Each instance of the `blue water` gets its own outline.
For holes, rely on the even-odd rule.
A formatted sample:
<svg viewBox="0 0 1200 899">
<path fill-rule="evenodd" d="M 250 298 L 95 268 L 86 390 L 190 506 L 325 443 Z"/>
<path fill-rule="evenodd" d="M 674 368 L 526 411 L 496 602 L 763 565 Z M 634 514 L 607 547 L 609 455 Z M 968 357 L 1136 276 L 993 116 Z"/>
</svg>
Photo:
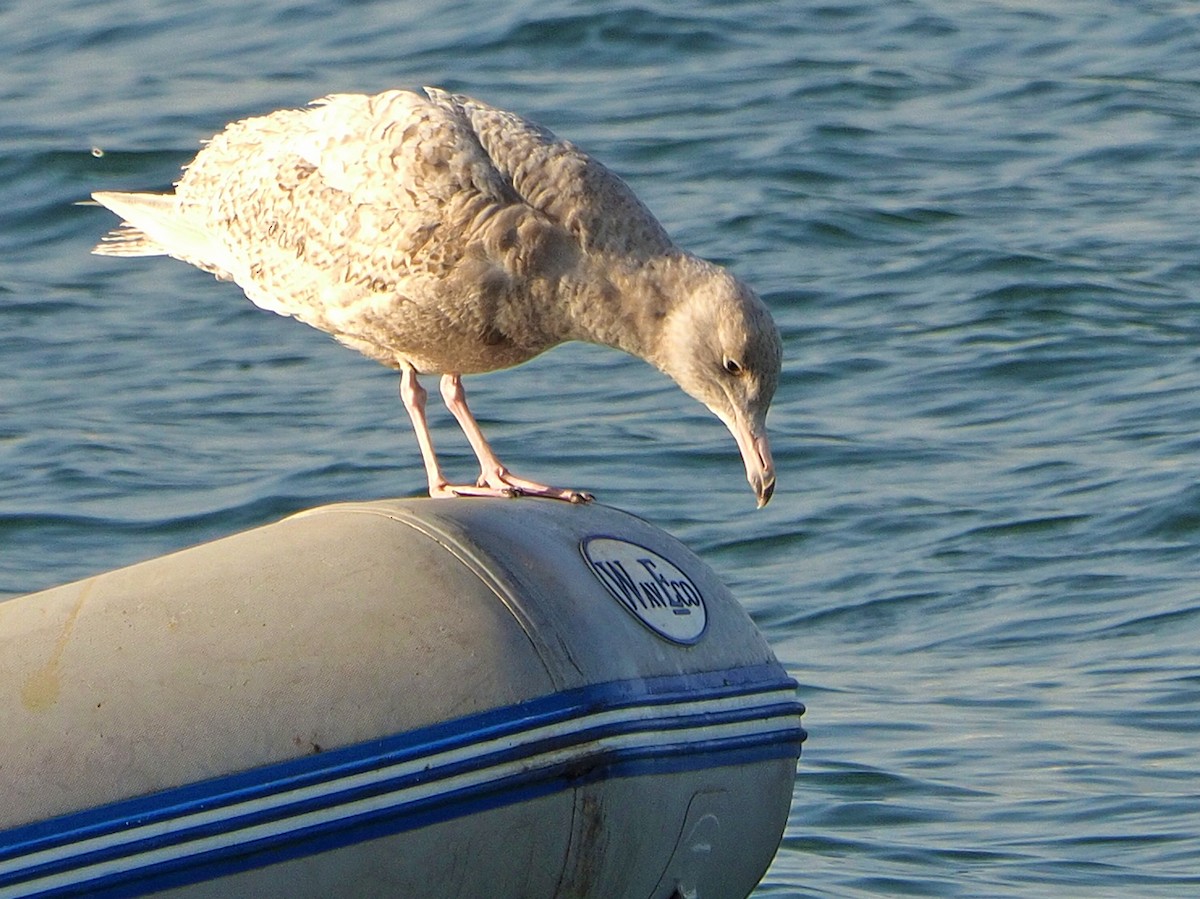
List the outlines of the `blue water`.
<svg viewBox="0 0 1200 899">
<path fill-rule="evenodd" d="M 115 220 L 104 210 L 71 205 L 94 189 L 166 188 L 202 140 L 231 119 L 337 92 L 437 83 L 525 113 L 581 144 L 626 177 L 683 246 L 731 266 L 769 301 L 785 338 L 785 373 L 770 421 L 780 481 L 773 503 L 756 513 L 732 442 L 718 421 L 643 363 L 600 348 L 568 345 L 513 371 L 468 379 L 473 404 L 503 458 L 518 471 L 584 488 L 673 532 L 712 563 L 750 610 L 802 688 L 809 732 L 784 845 L 756 897 L 1175 897 L 1200 893 L 1200 350 L 1200 10 L 1194 2 L 1093 0 L 622 3 L 563 0 L 338 3 L 47 0 L 0 3 L 0 594 L 18 595 L 183 547 L 328 501 L 420 494 L 425 480 L 392 374 L 303 326 L 252 308 L 235 288 L 171 260 L 102 260 L 87 250 Z M 433 415 L 448 468 L 469 477 L 473 458 L 440 409 Z"/>
</svg>

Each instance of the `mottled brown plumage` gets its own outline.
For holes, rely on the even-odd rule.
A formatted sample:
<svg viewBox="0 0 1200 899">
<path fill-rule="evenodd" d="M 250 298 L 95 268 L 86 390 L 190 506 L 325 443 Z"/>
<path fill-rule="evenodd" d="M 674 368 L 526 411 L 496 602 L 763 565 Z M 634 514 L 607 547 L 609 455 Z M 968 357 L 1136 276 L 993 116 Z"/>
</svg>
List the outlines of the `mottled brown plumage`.
<svg viewBox="0 0 1200 899">
<path fill-rule="evenodd" d="M 94 198 L 126 220 L 95 251 L 117 256 L 170 255 L 239 284 L 256 305 L 327 331 L 344 344 L 402 372 L 401 392 L 422 446 L 431 495 L 528 493 L 581 501 L 588 495 L 514 478 L 496 459 L 466 406 L 459 376 L 517 365 L 564 341 L 581 340 L 617 347 L 655 364 L 723 420 L 735 435 L 761 506 L 775 485 L 764 419 L 780 373 L 780 340 L 770 315 L 752 291 L 723 269 L 680 251 L 624 182 L 581 151 L 529 121 L 462 96 L 427 88 L 424 95 L 405 91 L 327 97 L 306 109 L 284 110 L 232 124 L 210 141 L 185 170 L 173 195 L 97 193 Z M 416 375 L 442 373 L 442 393 L 481 460 L 479 484 L 452 487 L 440 472 L 424 416 L 424 394 Z"/>
</svg>

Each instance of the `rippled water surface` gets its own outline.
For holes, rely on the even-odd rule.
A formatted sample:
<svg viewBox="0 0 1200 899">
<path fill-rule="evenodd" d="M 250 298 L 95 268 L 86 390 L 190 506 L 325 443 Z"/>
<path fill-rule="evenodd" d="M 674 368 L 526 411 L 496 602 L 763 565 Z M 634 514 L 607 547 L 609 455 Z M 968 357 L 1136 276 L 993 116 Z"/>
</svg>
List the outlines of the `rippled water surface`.
<svg viewBox="0 0 1200 899">
<path fill-rule="evenodd" d="M 1200 445 L 1199 441 L 1200 4 L 1151 2 L 621 2 L 289 3 L 50 0 L 0 5 L 0 594 L 17 595 L 159 554 L 329 501 L 421 493 L 424 476 L 391 373 L 305 327 L 252 308 L 235 288 L 171 260 L 101 260 L 87 250 L 114 221 L 105 210 L 72 205 L 94 189 L 166 188 L 201 141 L 231 119 L 337 92 L 437 83 L 525 113 L 586 147 L 628 179 L 682 245 L 731 266 L 769 301 L 785 337 L 785 375 L 770 419 L 780 480 L 774 502 L 756 513 L 731 440 L 717 421 L 645 364 L 600 348 L 569 345 L 515 370 L 468 380 L 474 405 L 504 459 L 521 471 L 582 487 L 675 533 L 721 571 L 802 685 L 809 731 L 785 843 L 756 896 L 1182 896 L 1200 892 Z M 435 422 L 448 466 L 466 477 L 471 455 L 440 410 Z"/>
</svg>

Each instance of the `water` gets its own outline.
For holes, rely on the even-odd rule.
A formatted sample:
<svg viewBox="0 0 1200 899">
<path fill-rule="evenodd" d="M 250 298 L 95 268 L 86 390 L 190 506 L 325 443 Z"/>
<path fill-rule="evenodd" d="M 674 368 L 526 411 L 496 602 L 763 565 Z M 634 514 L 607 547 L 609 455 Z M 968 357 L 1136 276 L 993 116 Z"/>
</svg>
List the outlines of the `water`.
<svg viewBox="0 0 1200 899">
<path fill-rule="evenodd" d="M 454 2 L 427 14 L 427 3 L 46 1 L 0 4 L 0 595 L 18 595 L 189 545 L 327 501 L 419 494 L 424 478 L 392 374 L 309 329 L 251 308 L 234 288 L 170 260 L 121 261 L 87 255 L 112 216 L 72 204 L 94 189 L 166 188 L 201 140 L 230 120 L 334 92 L 437 83 L 528 114 L 586 147 L 627 178 L 683 245 L 732 267 L 765 295 L 785 335 L 785 374 L 771 419 L 780 486 L 770 507 L 756 514 L 732 442 L 719 423 L 644 364 L 599 348 L 567 346 L 514 371 L 468 379 L 473 404 L 503 457 L 519 471 L 589 490 L 674 532 L 722 572 L 803 686 L 809 732 L 785 843 L 756 896 L 1179 896 L 1200 892 L 1200 487 L 1196 476 L 1200 403 L 1197 225 L 1200 219 L 1200 6 L 1193 2 L 902 2 Z M 434 420 L 450 470 L 470 475 L 470 453 L 440 410 Z"/>
</svg>

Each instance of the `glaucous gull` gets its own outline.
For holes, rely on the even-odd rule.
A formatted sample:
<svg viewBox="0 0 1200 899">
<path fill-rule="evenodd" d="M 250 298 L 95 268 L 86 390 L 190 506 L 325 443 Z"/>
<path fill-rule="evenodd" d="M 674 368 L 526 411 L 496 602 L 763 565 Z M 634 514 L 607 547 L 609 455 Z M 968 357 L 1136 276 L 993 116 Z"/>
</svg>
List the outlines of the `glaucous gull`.
<svg viewBox="0 0 1200 899">
<path fill-rule="evenodd" d="M 587 341 L 624 350 L 656 366 L 721 419 L 734 435 L 760 507 L 773 496 L 775 473 L 764 421 L 781 372 L 781 338 L 765 305 L 751 289 L 724 269 L 680 250 L 624 182 L 582 151 L 536 124 L 465 96 L 428 88 L 422 94 L 396 90 L 373 95 L 336 94 L 302 107 L 235 122 L 209 141 L 186 168 L 173 194 L 98 192 L 93 197 L 125 220 L 94 251 L 109 256 L 169 255 L 238 284 L 254 304 L 326 331 L 343 344 L 401 372 L 400 391 L 422 451 L 430 496 L 547 496 L 581 503 L 592 498 L 584 491 L 551 487 L 515 476 L 497 459 L 467 405 L 460 376 L 515 366 L 565 341 Z M 482 472 L 475 484 L 450 484 L 438 463 L 425 413 L 426 394 L 417 377 L 426 373 L 441 373 L 441 393 L 478 457 Z"/>
</svg>

